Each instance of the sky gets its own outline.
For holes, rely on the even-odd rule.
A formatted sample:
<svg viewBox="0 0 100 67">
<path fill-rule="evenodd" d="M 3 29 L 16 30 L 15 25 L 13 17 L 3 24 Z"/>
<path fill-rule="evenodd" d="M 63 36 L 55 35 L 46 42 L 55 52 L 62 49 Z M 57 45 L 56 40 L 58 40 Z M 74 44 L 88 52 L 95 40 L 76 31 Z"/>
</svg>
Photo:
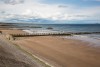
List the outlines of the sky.
<svg viewBox="0 0 100 67">
<path fill-rule="evenodd" d="M 100 23 L 100 0 L 0 0 L 0 22 L 10 22 L 15 23 L 13 22 L 23 23 L 21 22 L 26 23 L 26 22 L 29 23 L 57 23 L 63 24 L 61 23 L 71 24 L 69 23 L 74 24 L 86 24 L 90 23 L 92 24 L 96 23 Z"/>
</svg>

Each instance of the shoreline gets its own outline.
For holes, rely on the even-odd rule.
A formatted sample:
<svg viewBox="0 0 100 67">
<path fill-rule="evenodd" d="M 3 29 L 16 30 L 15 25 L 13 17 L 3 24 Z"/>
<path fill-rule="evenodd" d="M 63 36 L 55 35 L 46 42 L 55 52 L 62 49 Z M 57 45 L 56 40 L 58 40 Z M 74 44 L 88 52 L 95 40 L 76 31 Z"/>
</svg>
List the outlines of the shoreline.
<svg viewBox="0 0 100 67">
<path fill-rule="evenodd" d="M 99 47 L 100 46 L 100 34 L 94 34 L 94 35 L 99 35 L 99 37 L 92 37 L 88 35 L 93 35 L 93 33 L 92 34 L 78 34 L 78 35 L 76 35 L 74 34 L 74 35 L 65 35 L 64 36 L 62 35 L 62 36 L 61 35 L 57 35 L 57 37 L 61 36 L 61 38 L 66 38 L 66 39 L 75 39 L 75 40 L 79 40 L 84 42 L 88 42 L 94 45 L 89 45 L 94 47 Z M 26 37 L 28 37 L 27 34 L 29 34 L 30 36 L 29 37 L 31 37 L 31 35 L 35 36 L 36 35 L 36 36 L 42 36 L 43 33 L 43 36 L 46 36 L 46 35 L 49 36 L 49 35 L 46 34 L 51 33 L 53 34 L 53 33 L 57 33 L 58 31 L 51 31 L 51 30 L 33 30 L 33 31 L 30 31 L 30 30 L 21 30 L 25 32 L 28 33 L 26 34 Z M 15 34 L 15 37 L 17 37 Z M 20 37 L 21 35 L 19 36 L 18 37 Z M 23 35 L 22 37 L 24 37 Z M 50 35 L 53 36 L 53 35 Z M 37 34 L 37 35 L 36 34 Z M 39 35 L 38 34 L 39 34 Z M 56 36 L 56 35 L 55 35 Z"/>
<path fill-rule="evenodd" d="M 85 42 L 89 42 L 91 44 L 87 46 L 96 47 L 100 47 L 100 39 L 98 38 L 89 37 L 88 35 L 74 35 L 72 36 L 67 36 L 63 37 L 63 35 L 61 38 L 69 39 L 73 39 L 78 40 Z M 96 35 L 96 34 L 95 33 L 95 35 Z"/>
<path fill-rule="evenodd" d="M 100 48 L 98 47 L 92 47 L 87 45 L 94 44 L 91 41 L 91 39 L 89 39 L 90 41 L 91 42 L 86 41 L 83 41 L 76 39 L 72 38 L 74 39 L 68 38 L 70 39 L 64 38 L 59 37 L 61 36 L 34 36 L 30 37 L 26 36 L 28 37 L 19 37 L 19 38 L 14 40 L 10 40 L 12 42 L 18 46 L 22 49 L 36 57 L 42 59 L 45 64 L 45 61 L 49 64 L 55 67 L 67 67 L 65 66 L 72 67 L 100 67 L 100 50 L 99 52 Z M 22 34 L 22 35 L 26 34 L 26 32 L 21 30 L 10 30 L 6 29 L 8 30 L 1 30 L 2 32 L 2 34 L 0 34 L 1 35 L 4 35 L 5 38 L 7 38 L 7 36 L 13 34 L 17 35 Z M 85 39 L 85 40 L 89 38 L 86 37 L 75 36 L 77 37 L 75 38 L 79 38 L 82 39 L 83 37 L 83 40 Z M 68 36 L 71 37 L 75 37 L 73 36 Z M 35 63 L 38 64 L 38 63 L 39 62 Z M 9 41 L 9 39 L 7 40 Z M 33 61 L 35 61 L 34 59 Z"/>
</svg>

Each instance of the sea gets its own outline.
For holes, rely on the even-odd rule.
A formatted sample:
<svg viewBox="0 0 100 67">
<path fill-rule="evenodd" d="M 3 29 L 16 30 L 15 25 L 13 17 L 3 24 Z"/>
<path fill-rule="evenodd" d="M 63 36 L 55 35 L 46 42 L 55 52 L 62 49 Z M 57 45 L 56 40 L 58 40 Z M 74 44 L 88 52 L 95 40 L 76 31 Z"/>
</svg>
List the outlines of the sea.
<svg viewBox="0 0 100 67">
<path fill-rule="evenodd" d="M 32 29 L 35 30 L 33 29 L 38 30 L 47 30 L 48 27 L 52 27 L 53 29 L 51 30 L 59 31 L 72 32 L 100 32 L 100 24 L 33 24 L 25 23 L 27 24 L 23 23 L 22 24 L 18 23 L 20 24 L 13 24 L 19 27 L 20 28 L 24 29 L 28 29 L 28 30 Z"/>
<path fill-rule="evenodd" d="M 26 30 L 28 30 L 28 32 L 31 31 L 32 32 L 33 31 L 34 33 L 34 30 L 40 32 L 38 31 L 45 32 L 55 31 L 66 32 L 100 32 L 100 24 L 31 24 L 25 23 L 27 24 L 23 23 L 22 24 L 18 23 L 20 24 L 13 24 L 16 26 L 21 29 Z M 85 35 L 80 35 L 66 36 L 62 37 L 65 38 L 76 39 L 84 41 L 91 42 L 95 44 L 95 46 L 100 46 L 100 34 L 83 34 Z M 53 29 L 48 29 L 48 28 L 52 28 Z"/>
</svg>

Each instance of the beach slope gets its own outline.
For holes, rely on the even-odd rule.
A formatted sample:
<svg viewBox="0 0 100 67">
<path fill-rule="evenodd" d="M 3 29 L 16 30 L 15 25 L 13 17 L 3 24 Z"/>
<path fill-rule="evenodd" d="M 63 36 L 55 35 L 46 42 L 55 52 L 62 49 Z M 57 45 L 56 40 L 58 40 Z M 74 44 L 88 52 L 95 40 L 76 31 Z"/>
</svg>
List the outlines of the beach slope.
<svg viewBox="0 0 100 67">
<path fill-rule="evenodd" d="M 57 37 L 49 36 L 35 36 L 37 37 L 22 38 L 18 40 L 12 41 L 16 44 L 25 50 L 26 50 L 36 56 L 40 58 L 51 65 L 51 66 L 58 67 L 100 67 L 100 48 L 95 48 L 88 45 L 91 43 L 86 42 L 78 41 L 80 40 L 66 39 Z"/>
</svg>

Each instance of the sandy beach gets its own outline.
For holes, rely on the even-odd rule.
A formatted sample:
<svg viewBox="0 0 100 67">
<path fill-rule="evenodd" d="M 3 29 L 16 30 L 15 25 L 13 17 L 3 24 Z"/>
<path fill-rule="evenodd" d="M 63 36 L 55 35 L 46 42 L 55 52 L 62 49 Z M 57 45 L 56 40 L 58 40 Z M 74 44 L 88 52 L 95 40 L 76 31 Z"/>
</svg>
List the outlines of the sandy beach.
<svg viewBox="0 0 100 67">
<path fill-rule="evenodd" d="M 43 66 L 35 60 L 31 59 L 33 58 L 21 50 L 17 47 L 7 40 L 6 40 L 4 36 L 0 35 L 0 67 L 34 67 L 32 66 L 36 67 L 40 67 Z M 41 65 L 41 66 L 40 66 L 40 65 Z"/>
<path fill-rule="evenodd" d="M 4 29 L 6 30 L 1 30 L 3 34 L 27 34 L 27 33 L 21 30 L 12 30 Z"/>
<path fill-rule="evenodd" d="M 100 49 L 98 48 L 94 48 L 86 45 L 91 44 L 89 43 L 83 42 L 78 40 L 68 39 L 64 39 L 56 37 L 50 36 L 39 36 L 41 37 L 36 36 L 38 37 L 22 38 L 18 40 L 14 41 L 13 42 L 21 47 L 26 50 L 30 52 L 34 55 L 35 55 L 51 65 L 51 66 L 58 67 L 100 67 L 100 51 L 99 51 Z"/>
<path fill-rule="evenodd" d="M 67 39 L 55 36 L 37 36 L 27 37 L 29 36 L 25 37 L 15 37 L 15 40 L 8 40 L 8 38 L 6 38 L 6 35 L 16 34 L 14 35 L 20 34 L 22 35 L 27 34 L 29 34 L 24 31 L 20 30 L 15 29 L 17 30 L 11 30 L 6 29 L 2 30 L 4 29 L 0 30 L 1 31 L 3 32 L 0 35 L 0 55 L 1 61 L 0 59 L 1 63 L 0 61 L 1 66 L 2 66 L 8 65 L 8 67 L 12 67 L 16 65 L 16 67 L 46 67 L 40 63 L 41 62 L 43 62 L 43 63 L 49 65 L 47 66 L 56 67 L 100 67 L 100 47 L 91 47 L 90 44 L 92 44 L 92 43 L 79 40 L 73 39 Z M 22 51 L 23 50 L 25 51 L 37 58 L 39 61 L 41 61 L 39 62 L 33 59 Z M 19 50 L 18 48 L 14 46 L 15 45 L 21 48 L 22 50 Z M 10 61 L 5 61 L 5 60 L 9 60 Z M 3 61 L 5 64 L 3 65 Z M 15 62 L 12 62 L 13 61 Z"/>
<path fill-rule="evenodd" d="M 100 67 L 100 0 L 0 0 L 0 67 Z"/>
<path fill-rule="evenodd" d="M 2 30 L 0 30 L 2 33 L 0 33 L 0 67 L 45 67 L 46 65 L 38 60 L 26 51 L 25 51 L 16 45 L 11 42 L 11 41 L 6 38 L 6 35 L 17 34 L 24 34 L 26 33 L 20 30 L 10 30 L 6 28 L 3 29 L 2 27 Z"/>
</svg>

